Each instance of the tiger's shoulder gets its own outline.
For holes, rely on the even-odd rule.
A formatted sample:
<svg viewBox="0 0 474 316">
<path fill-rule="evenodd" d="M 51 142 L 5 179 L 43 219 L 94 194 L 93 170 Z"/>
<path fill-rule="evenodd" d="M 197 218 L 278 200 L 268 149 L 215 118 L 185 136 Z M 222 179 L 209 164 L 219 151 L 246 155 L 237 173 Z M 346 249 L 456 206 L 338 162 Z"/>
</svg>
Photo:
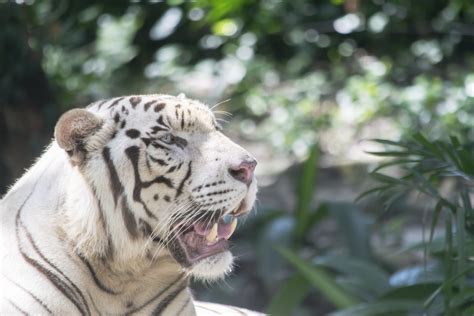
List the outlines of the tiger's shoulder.
<svg viewBox="0 0 474 316">
<path fill-rule="evenodd" d="M 229 305 L 224 305 L 213 303 L 197 301 L 194 301 L 194 304 L 197 316 L 214 316 L 218 315 L 233 316 L 261 316 L 266 314 L 261 313 L 243 308 L 233 306 Z"/>
</svg>

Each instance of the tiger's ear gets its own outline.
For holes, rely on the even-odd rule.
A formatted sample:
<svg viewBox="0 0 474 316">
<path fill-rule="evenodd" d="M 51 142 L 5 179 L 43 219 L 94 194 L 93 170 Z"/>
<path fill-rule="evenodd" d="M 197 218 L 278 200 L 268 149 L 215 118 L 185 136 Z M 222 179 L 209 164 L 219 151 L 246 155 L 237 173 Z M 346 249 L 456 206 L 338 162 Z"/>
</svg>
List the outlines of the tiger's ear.
<svg viewBox="0 0 474 316">
<path fill-rule="evenodd" d="M 59 146 L 67 152 L 73 165 L 80 165 L 85 160 L 87 152 L 85 144 L 88 138 L 97 132 L 103 125 L 103 120 L 90 112 L 82 109 L 72 109 L 62 115 L 55 126 L 55 133 L 54 131 L 55 138 Z"/>
</svg>

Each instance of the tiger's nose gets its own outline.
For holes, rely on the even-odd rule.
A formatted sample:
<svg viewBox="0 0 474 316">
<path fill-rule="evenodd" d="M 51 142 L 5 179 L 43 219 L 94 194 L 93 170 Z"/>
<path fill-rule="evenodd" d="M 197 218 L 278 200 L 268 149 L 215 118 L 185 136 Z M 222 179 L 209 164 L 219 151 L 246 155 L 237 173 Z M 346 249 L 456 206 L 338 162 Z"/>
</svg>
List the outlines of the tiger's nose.
<svg viewBox="0 0 474 316">
<path fill-rule="evenodd" d="M 249 186 L 253 179 L 254 171 L 257 164 L 256 160 L 252 158 L 248 158 L 244 160 L 236 167 L 233 167 L 229 168 L 229 172 L 233 178 L 244 183 L 248 186 Z"/>
</svg>

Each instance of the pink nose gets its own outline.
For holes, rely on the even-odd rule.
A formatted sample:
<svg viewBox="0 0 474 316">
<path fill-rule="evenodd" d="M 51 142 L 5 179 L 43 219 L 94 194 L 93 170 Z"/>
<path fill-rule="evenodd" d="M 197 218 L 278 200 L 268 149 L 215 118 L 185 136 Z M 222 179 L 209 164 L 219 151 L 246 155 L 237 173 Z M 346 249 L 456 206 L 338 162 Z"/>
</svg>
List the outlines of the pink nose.
<svg viewBox="0 0 474 316">
<path fill-rule="evenodd" d="M 254 171 L 257 164 L 257 160 L 251 158 L 245 160 L 241 162 L 239 166 L 230 168 L 229 172 L 233 178 L 244 183 L 248 185 L 252 182 L 253 178 Z"/>
</svg>

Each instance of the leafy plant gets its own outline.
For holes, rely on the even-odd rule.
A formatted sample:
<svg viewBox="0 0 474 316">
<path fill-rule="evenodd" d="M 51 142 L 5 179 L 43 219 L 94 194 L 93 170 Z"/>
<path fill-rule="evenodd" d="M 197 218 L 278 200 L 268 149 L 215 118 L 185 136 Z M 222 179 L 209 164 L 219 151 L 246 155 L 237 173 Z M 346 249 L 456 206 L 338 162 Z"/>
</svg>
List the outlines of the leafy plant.
<svg viewBox="0 0 474 316">
<path fill-rule="evenodd" d="M 420 133 L 416 133 L 407 140 L 395 141 L 376 139 L 375 142 L 387 146 L 386 150 L 374 152 L 370 154 L 393 159 L 378 165 L 370 174 L 378 185 L 360 195 L 359 199 L 372 195 L 383 201 L 387 210 L 398 200 L 417 193 L 424 202 L 433 204 L 428 239 L 401 252 L 424 250 L 425 262 L 390 273 L 377 259 L 372 257 L 358 258 L 353 254 L 344 256 L 331 254 L 311 256 L 305 255 L 306 261 L 297 252 L 285 249 L 279 251 L 288 260 L 297 272 L 287 283 L 281 292 L 296 291 L 298 279 L 304 285 L 291 303 L 295 304 L 303 302 L 303 294 L 310 295 L 309 285 L 327 298 L 339 311 L 331 314 L 335 316 L 356 315 L 472 315 L 474 308 L 473 296 L 474 292 L 474 263 L 470 260 L 474 255 L 473 238 L 473 211 L 470 195 L 474 179 L 474 144 L 464 143 L 454 136 L 445 141 L 439 140 L 431 141 Z M 435 235 L 435 229 L 444 228 L 444 233 Z M 283 313 L 292 314 L 287 306 Z M 451 190 L 446 189 L 446 183 L 450 184 Z"/>
<path fill-rule="evenodd" d="M 298 314 L 303 314 L 309 310 L 304 308 L 303 300 L 312 293 L 312 288 L 317 290 L 331 304 L 339 308 L 345 308 L 360 302 L 359 298 L 334 278 L 330 266 L 344 266 L 344 258 L 329 257 L 323 258 L 316 265 L 312 262 L 301 258 L 299 253 L 310 249 L 314 250 L 315 246 L 310 239 L 311 232 L 327 220 L 335 221 L 346 228 L 348 233 L 345 239 L 348 245 L 348 252 L 368 257 L 370 252 L 367 248 L 364 241 L 368 240 L 367 222 L 354 206 L 338 203 L 320 203 L 315 208 L 313 198 L 317 176 L 319 150 L 318 146 L 313 146 L 307 159 L 301 168 L 297 186 L 297 203 L 293 216 L 288 216 L 286 212 L 282 212 L 267 221 L 263 230 L 275 233 L 278 239 L 271 238 L 264 233 L 260 239 L 265 246 L 265 254 L 260 262 L 263 268 L 273 280 L 275 275 L 283 273 L 288 274 L 288 263 L 297 271 L 278 285 L 279 290 L 274 295 L 267 311 L 270 315 L 290 315 L 298 311 Z M 282 221 L 288 223 L 284 232 L 276 227 L 282 227 Z M 378 284 L 375 286 L 381 288 L 384 284 Z M 268 244 L 276 245 L 269 249 Z M 357 242 L 352 242 L 355 235 Z M 386 281 L 387 277 L 381 277 Z M 282 257 L 286 261 L 281 261 Z"/>
<path fill-rule="evenodd" d="M 389 208 L 395 200 L 411 192 L 419 192 L 433 201 L 432 218 L 430 227 L 429 238 L 423 245 L 427 248 L 432 245 L 435 229 L 439 224 L 440 218 L 444 218 L 444 246 L 442 250 L 437 252 L 436 256 L 443 266 L 443 281 L 423 302 L 423 308 L 428 309 L 433 306 L 437 298 L 443 298 L 439 308 L 442 313 L 450 315 L 472 315 L 472 299 L 471 295 L 474 289 L 474 284 L 471 279 L 474 265 L 468 258 L 474 254 L 474 248 L 467 246 L 472 244 L 472 227 L 473 211 L 471 203 L 470 193 L 474 182 L 474 147 L 472 143 L 462 143 L 456 136 L 451 136 L 448 141 L 439 140 L 430 141 L 422 133 L 416 133 L 409 140 L 396 142 L 378 139 L 374 141 L 391 147 L 387 151 L 370 152 L 374 155 L 394 158 L 390 161 L 380 165 L 370 174 L 380 184 L 362 195 L 375 194 L 387 201 L 385 206 Z M 401 174 L 397 176 L 392 176 L 379 172 L 390 167 L 398 167 Z M 449 181 L 454 189 L 448 191 L 442 187 Z"/>
</svg>

